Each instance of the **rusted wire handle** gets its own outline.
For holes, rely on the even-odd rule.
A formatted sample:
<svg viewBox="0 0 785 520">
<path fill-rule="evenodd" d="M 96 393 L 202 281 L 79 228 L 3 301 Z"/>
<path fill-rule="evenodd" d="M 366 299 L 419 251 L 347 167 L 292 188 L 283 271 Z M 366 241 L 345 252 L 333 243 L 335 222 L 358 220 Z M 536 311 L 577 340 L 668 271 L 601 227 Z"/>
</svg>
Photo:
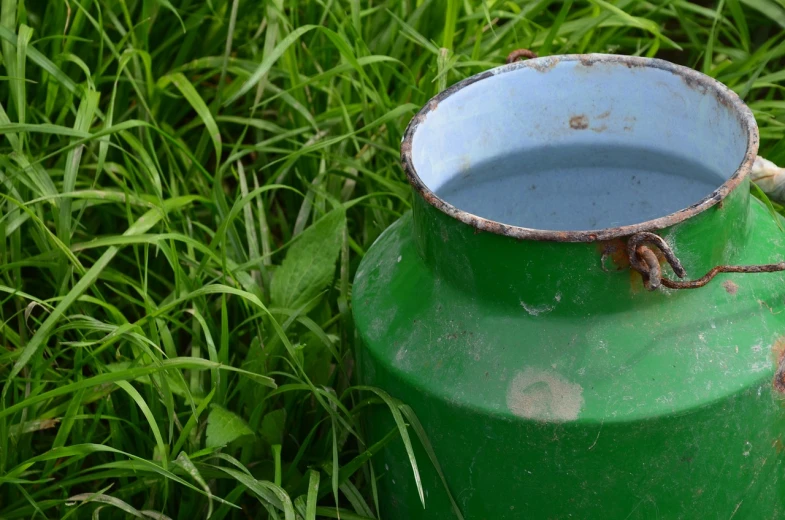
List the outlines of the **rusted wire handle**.
<svg viewBox="0 0 785 520">
<path fill-rule="evenodd" d="M 523 58 L 532 59 L 539 57 L 536 53 L 530 50 L 526 49 L 518 49 L 513 51 L 507 56 L 506 61 L 507 64 L 510 64 Z"/>
<path fill-rule="evenodd" d="M 647 232 L 640 232 L 629 238 L 627 245 L 627 251 L 631 267 L 643 276 L 646 288 L 651 291 L 663 286 L 673 289 L 690 289 L 703 287 L 719 273 L 759 273 L 785 271 L 785 261 L 773 264 L 737 266 L 727 265 L 716 266 L 699 279 L 682 281 L 672 280 L 662 276 L 659 260 L 650 246 L 653 246 L 660 250 L 676 275 L 680 278 L 686 277 L 686 272 L 668 244 L 658 235 Z"/>
</svg>

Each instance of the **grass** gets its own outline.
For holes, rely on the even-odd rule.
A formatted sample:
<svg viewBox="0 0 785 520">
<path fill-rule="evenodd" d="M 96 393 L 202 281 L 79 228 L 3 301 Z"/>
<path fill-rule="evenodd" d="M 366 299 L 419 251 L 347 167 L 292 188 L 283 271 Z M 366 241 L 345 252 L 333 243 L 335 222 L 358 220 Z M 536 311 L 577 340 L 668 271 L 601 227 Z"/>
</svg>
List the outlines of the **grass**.
<svg viewBox="0 0 785 520">
<path fill-rule="evenodd" d="M 785 163 L 785 71 L 785 6 L 776 0 L 662 1 L 472 1 L 198 0 L 1 0 L 0 164 L 0 518 L 337 518 L 378 518 L 370 456 L 398 436 L 422 443 L 419 427 L 409 431 L 408 408 L 382 393 L 357 394 L 354 380 L 351 281 L 358 262 L 377 236 L 408 209 L 409 191 L 398 165 L 399 136 L 417 107 L 449 84 L 503 62 L 507 53 L 522 46 L 543 54 L 602 52 L 655 56 L 694 67 L 729 85 L 748 101 L 761 127 L 763 156 Z M 369 406 L 388 406 L 398 419 L 400 431 L 372 445 L 363 439 L 362 415 Z"/>
</svg>

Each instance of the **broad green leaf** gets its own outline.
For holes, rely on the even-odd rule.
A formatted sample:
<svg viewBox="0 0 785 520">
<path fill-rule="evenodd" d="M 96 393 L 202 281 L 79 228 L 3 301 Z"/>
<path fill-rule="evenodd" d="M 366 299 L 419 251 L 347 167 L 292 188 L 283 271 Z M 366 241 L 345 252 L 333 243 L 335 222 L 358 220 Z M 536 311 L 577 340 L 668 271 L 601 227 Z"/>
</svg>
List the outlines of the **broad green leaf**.
<svg viewBox="0 0 785 520">
<path fill-rule="evenodd" d="M 242 418 L 235 414 L 217 405 L 212 405 L 208 417 L 206 435 L 206 443 L 208 447 L 215 447 L 224 446 L 244 436 L 253 435 L 253 432 Z"/>
<path fill-rule="evenodd" d="M 297 309 L 311 300 L 328 286 L 334 275 L 336 262 L 340 251 L 343 230 L 346 225 L 346 216 L 343 208 L 337 208 L 301 233 L 296 241 L 291 245 L 281 266 L 275 273 L 271 285 L 271 301 L 274 306 L 289 309 Z"/>
<path fill-rule="evenodd" d="M 260 432 L 262 438 L 271 445 L 283 444 L 284 431 L 286 416 L 286 409 L 282 408 L 268 413 L 263 417 Z"/>
</svg>

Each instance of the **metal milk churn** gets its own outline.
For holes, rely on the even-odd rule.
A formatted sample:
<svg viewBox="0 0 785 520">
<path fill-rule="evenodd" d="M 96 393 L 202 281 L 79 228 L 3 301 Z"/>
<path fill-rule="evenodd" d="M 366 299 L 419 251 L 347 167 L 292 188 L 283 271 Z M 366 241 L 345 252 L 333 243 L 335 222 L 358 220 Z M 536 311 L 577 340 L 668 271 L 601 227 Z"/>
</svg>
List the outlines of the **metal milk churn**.
<svg viewBox="0 0 785 520">
<path fill-rule="evenodd" d="M 418 485 L 403 441 L 396 435 L 374 459 L 382 516 L 394 519 L 454 518 L 456 507 L 468 519 L 620 519 L 785 518 L 785 409 L 785 277 L 783 259 L 785 237 L 774 214 L 749 194 L 749 173 L 758 149 L 758 130 L 752 114 L 735 93 L 706 75 L 661 60 L 609 55 L 566 55 L 512 63 L 466 79 L 436 96 L 413 118 L 402 141 L 402 164 L 414 190 L 413 209 L 381 235 L 359 265 L 353 291 L 361 383 L 379 388 L 412 408 L 430 442 L 423 444 L 415 434 L 418 426 L 405 417 L 422 483 Z M 378 406 L 367 423 L 372 443 L 396 431 L 390 408 Z"/>
</svg>

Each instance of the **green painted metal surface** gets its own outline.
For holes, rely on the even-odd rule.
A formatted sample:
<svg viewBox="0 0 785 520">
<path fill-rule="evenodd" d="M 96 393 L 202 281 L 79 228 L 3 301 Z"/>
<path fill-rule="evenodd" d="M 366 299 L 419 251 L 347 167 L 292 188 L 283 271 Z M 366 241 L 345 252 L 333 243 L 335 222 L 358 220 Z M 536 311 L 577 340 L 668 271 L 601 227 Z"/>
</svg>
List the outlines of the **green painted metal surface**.
<svg viewBox="0 0 785 520">
<path fill-rule="evenodd" d="M 413 210 L 386 231 L 362 259 L 353 289 L 360 381 L 382 388 L 414 409 L 431 441 L 452 494 L 466 519 L 671 518 L 785 518 L 785 428 L 784 397 L 773 384 L 785 345 L 785 274 L 721 274 L 703 289 L 645 291 L 640 275 L 629 269 L 622 238 L 587 243 L 525 240 L 478 230 L 438 210 L 420 196 L 414 196 Z M 785 236 L 764 205 L 750 196 L 746 177 L 722 202 L 657 232 L 671 245 L 691 277 L 698 277 L 717 264 L 758 264 L 781 260 Z M 397 519 L 453 518 L 445 488 L 413 434 L 426 499 L 422 507 L 402 441 L 396 439 L 375 457 L 382 517 Z M 371 412 L 368 428 L 372 440 L 381 439 L 395 427 L 388 411 L 380 405 Z"/>
<path fill-rule="evenodd" d="M 639 276 L 616 266 L 602 250 L 607 244 L 525 242 L 473 230 L 415 199 L 415 224 L 410 213 L 385 232 L 362 262 L 354 288 L 361 378 L 411 405 L 422 421 L 454 495 L 466 518 L 732 518 L 782 518 L 785 513 L 785 484 L 782 451 L 785 444 L 785 411 L 772 383 L 785 335 L 785 275 L 722 275 L 701 290 L 645 292 Z M 665 232 L 671 243 L 692 245 L 679 250 L 684 265 L 699 274 L 718 262 L 761 263 L 783 248 L 783 235 L 762 203 L 749 203 L 745 184 L 725 204 Z M 423 451 L 418 453 L 427 499 L 424 511 L 419 501 L 412 473 L 400 440 L 377 457 L 383 513 L 389 518 L 449 518 L 451 509 L 442 486 Z M 393 427 L 387 411 L 378 407 L 369 423 L 373 438 L 380 438 Z"/>
</svg>

